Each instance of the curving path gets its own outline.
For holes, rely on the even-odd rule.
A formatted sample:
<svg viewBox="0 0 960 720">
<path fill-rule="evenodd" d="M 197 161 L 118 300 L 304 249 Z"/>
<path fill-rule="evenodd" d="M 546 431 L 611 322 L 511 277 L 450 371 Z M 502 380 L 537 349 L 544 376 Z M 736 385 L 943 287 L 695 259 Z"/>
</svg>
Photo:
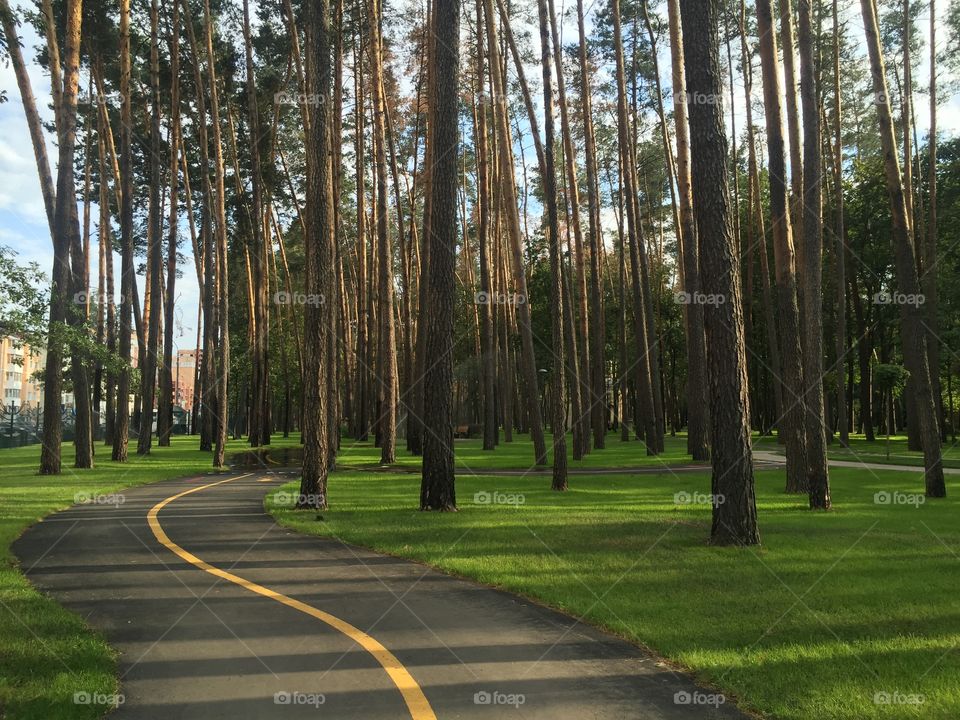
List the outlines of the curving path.
<svg viewBox="0 0 960 720">
<path fill-rule="evenodd" d="M 230 718 L 234 720 L 302 717 L 368 720 L 472 718 L 602 719 L 743 718 L 730 701 L 711 705 L 711 692 L 634 646 L 518 597 L 447 576 L 417 564 L 329 540 L 299 535 L 277 526 L 261 507 L 264 494 L 285 477 L 260 473 L 237 476 L 203 476 L 155 484 L 125 491 L 122 505 L 78 505 L 32 526 L 13 546 L 30 581 L 103 632 L 119 653 L 123 701 L 113 719 Z"/>
</svg>

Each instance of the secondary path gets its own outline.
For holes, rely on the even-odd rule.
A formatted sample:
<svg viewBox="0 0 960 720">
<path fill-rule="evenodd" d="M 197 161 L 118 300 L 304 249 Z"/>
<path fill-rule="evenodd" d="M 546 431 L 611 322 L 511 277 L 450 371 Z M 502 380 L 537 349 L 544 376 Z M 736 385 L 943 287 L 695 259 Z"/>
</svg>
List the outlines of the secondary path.
<svg viewBox="0 0 960 720">
<path fill-rule="evenodd" d="M 904 465 L 854 460 L 840 460 L 828 459 L 828 467 L 854 468 L 887 471 L 924 472 L 925 468 L 921 465 Z M 754 450 L 753 455 L 755 464 L 764 463 L 775 465 L 785 465 L 785 456 L 775 452 Z M 943 470 L 946 475 L 960 475 L 960 468 L 945 468 Z"/>
<path fill-rule="evenodd" d="M 735 708 L 635 646 L 512 595 L 453 578 L 416 564 L 326 539 L 300 535 L 279 527 L 262 509 L 263 495 L 282 480 L 280 475 L 258 473 L 239 476 L 205 476 L 160 483 L 124 491 L 121 504 L 75 506 L 34 525 L 13 547 L 30 581 L 101 631 L 119 652 L 123 702 L 114 717 L 123 720 L 318 718 L 357 720 L 537 718 L 543 720 L 745 718 Z"/>
</svg>

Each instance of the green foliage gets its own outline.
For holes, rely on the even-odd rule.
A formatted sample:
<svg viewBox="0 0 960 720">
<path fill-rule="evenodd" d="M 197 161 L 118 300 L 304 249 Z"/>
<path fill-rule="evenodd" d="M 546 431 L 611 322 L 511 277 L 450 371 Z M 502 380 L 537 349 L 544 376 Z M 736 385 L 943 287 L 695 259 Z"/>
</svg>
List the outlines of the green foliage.
<svg viewBox="0 0 960 720">
<path fill-rule="evenodd" d="M 49 306 L 49 281 L 36 262 L 21 264 L 15 251 L 5 246 L 0 246 L 0 277 L 4 278 L 0 285 L 0 335 L 14 336 L 31 345 L 37 346 L 44 344 L 45 323 Z"/>
<path fill-rule="evenodd" d="M 878 389 L 888 392 L 892 392 L 895 397 L 901 397 L 904 388 L 910 372 L 902 365 L 892 364 L 878 363 L 874 365 L 873 372 L 874 381 Z"/>
</svg>

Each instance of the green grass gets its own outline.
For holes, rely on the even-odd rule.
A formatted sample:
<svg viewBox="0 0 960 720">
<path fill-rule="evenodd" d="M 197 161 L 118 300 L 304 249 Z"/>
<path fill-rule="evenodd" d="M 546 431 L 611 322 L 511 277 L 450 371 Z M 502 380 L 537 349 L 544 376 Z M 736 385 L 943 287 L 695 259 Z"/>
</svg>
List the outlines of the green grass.
<svg viewBox="0 0 960 720">
<path fill-rule="evenodd" d="M 892 435 L 888 445 L 886 436 L 878 435 L 873 442 L 868 442 L 862 434 L 850 435 L 850 442 L 847 448 L 842 447 L 837 440 L 828 447 L 828 457 L 832 460 L 912 466 L 923 466 L 923 456 L 921 452 L 908 449 L 906 435 Z M 944 468 L 960 468 L 960 444 L 949 439 L 943 447 L 943 458 Z M 785 448 L 778 444 L 774 438 L 766 437 L 758 440 L 755 435 L 755 447 L 759 449 L 783 453 Z"/>
<path fill-rule="evenodd" d="M 692 459 L 686 453 L 686 436 L 665 437 L 665 452 L 657 456 L 647 456 L 639 442 L 621 443 L 618 434 L 610 433 L 607 438 L 606 449 L 589 453 L 582 460 L 572 460 L 572 436 L 567 434 L 567 453 L 570 469 L 655 467 L 690 464 Z M 512 443 L 504 442 L 501 433 L 501 442 L 495 451 L 483 451 L 481 438 L 457 439 L 455 445 L 457 469 L 462 472 L 480 472 L 484 470 L 536 470 L 533 448 L 528 435 L 515 433 Z M 368 442 L 357 442 L 344 437 L 338 459 L 339 466 L 348 469 L 367 469 L 380 466 L 380 450 Z M 419 471 L 421 459 L 404 451 L 405 442 L 401 437 L 398 441 L 397 459 L 393 467 L 399 470 Z M 551 438 L 548 431 L 546 440 L 549 460 L 552 456 Z"/>
<path fill-rule="evenodd" d="M 400 450 L 396 467 L 377 471 L 379 449 L 345 439 L 338 472 L 330 480 L 332 508 L 318 524 L 312 514 L 272 508 L 282 523 L 432 564 L 444 570 L 532 597 L 656 650 L 759 712 L 782 718 L 960 718 L 960 605 L 956 590 L 960 535 L 956 520 L 958 483 L 948 475 L 950 499 L 914 505 L 874 505 L 875 491 L 920 493 L 922 482 L 916 473 L 838 469 L 831 472 L 836 510 L 828 514 L 809 514 L 800 498 L 782 495 L 782 471 L 762 471 L 756 476 L 763 548 L 739 550 L 708 547 L 709 506 L 675 505 L 675 492 L 708 492 L 707 473 L 573 476 L 568 494 L 551 493 L 545 476 L 483 476 L 481 469 L 530 469 L 534 457 L 527 437 L 483 452 L 480 439 L 458 441 L 460 513 L 437 515 L 416 512 L 419 460 Z M 158 480 L 210 471 L 210 454 L 196 451 L 196 438 L 177 438 L 172 447 L 118 466 L 101 457 L 97 470 L 73 471 L 71 446 L 64 446 L 64 474 L 56 478 L 36 476 L 38 446 L 0 452 L 0 539 L 4 554 L 0 577 L 0 716 L 19 718 L 97 718 L 97 707 L 72 704 L 73 692 L 116 693 L 116 659 L 108 644 L 78 618 L 32 588 L 16 567 L 8 546 L 31 522 L 72 504 L 77 493 L 105 493 Z M 664 456 L 648 459 L 638 442 L 622 443 L 611 433 L 606 451 L 594 452 L 570 467 L 657 467 L 689 463 L 683 437 L 667 438 Z M 520 507 L 474 503 L 475 492 L 523 493 Z M 924 694 L 923 706 L 873 704 L 876 692 Z M 883 441 L 871 444 L 854 437 L 854 452 L 866 461 L 886 462 Z M 890 462 L 919 462 L 900 437 L 893 439 Z M 758 447 L 776 449 L 766 438 Z"/>
<path fill-rule="evenodd" d="M 957 591 L 960 552 L 959 483 L 948 475 L 949 498 L 918 505 L 874 504 L 874 492 L 922 493 L 922 479 L 917 473 L 831 469 L 835 510 L 826 514 L 807 511 L 802 498 L 782 494 L 783 471 L 766 470 L 756 474 L 762 547 L 747 549 L 709 547 L 710 506 L 675 505 L 675 492 L 710 492 L 707 473 L 573 476 L 569 493 L 551 493 L 548 478 L 458 474 L 459 513 L 431 514 L 417 512 L 419 475 L 393 472 L 339 471 L 330 478 L 331 509 L 321 524 L 312 513 L 267 505 L 282 524 L 304 532 L 329 536 L 433 565 L 442 570 L 525 595 L 654 649 L 760 714 L 781 718 L 960 718 L 960 603 Z M 613 437 L 608 451 L 590 457 L 644 463 L 638 442 L 625 447 Z M 475 492 L 523 493 L 525 503 L 518 506 L 477 504 Z M 875 704 L 875 693 L 923 694 L 924 705 Z M 377 457 L 369 444 L 346 449 L 348 457 Z"/>
<path fill-rule="evenodd" d="M 55 511 L 71 506 L 77 493 L 90 495 L 111 493 L 127 487 L 204 472 L 211 472 L 211 454 L 197 451 L 197 437 L 177 437 L 170 448 L 155 448 L 149 456 L 138 458 L 132 445 L 130 462 L 123 464 L 109 462 L 109 450 L 98 444 L 97 468 L 90 470 L 73 470 L 73 448 L 71 443 L 64 443 L 63 472 L 60 476 L 38 476 L 39 446 L 0 450 L 0 543 L 2 554 L 0 565 L 0 717 L 52 720 L 60 718 L 93 718 L 102 715 L 103 706 L 73 704 L 73 694 L 81 691 L 106 695 L 117 692 L 116 655 L 101 636 L 89 628 L 81 619 L 32 587 L 17 566 L 9 546 L 29 525 Z M 231 442 L 230 450 L 243 448 L 242 441 Z"/>
</svg>

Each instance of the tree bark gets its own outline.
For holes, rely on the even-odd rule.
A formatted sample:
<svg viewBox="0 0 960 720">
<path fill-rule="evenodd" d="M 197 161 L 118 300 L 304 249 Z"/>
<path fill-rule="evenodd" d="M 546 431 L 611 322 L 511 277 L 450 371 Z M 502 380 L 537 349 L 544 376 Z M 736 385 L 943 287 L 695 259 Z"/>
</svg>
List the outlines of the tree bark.
<svg viewBox="0 0 960 720">
<path fill-rule="evenodd" d="M 537 0 L 540 32 L 542 81 L 543 82 L 545 173 L 543 183 L 550 268 L 551 329 L 553 352 L 553 369 L 551 375 L 551 395 L 553 452 L 552 490 L 563 491 L 568 488 L 566 446 L 566 389 L 564 333 L 564 310 L 563 273 L 561 267 L 559 227 L 554 147 L 555 140 L 550 41 L 547 0 Z M 579 418 L 574 418 L 574 422 L 579 422 Z"/>
<path fill-rule="evenodd" d="M 151 96 L 150 153 L 149 163 L 150 175 L 147 242 L 148 303 L 146 323 L 145 352 L 138 360 L 141 371 L 141 412 L 137 448 L 137 455 L 149 454 L 152 444 L 153 411 L 155 406 L 157 373 L 157 351 L 159 344 L 162 280 L 162 228 L 160 150 L 159 30 L 159 9 L 157 0 L 152 0 L 150 8 L 150 74 Z"/>
<path fill-rule="evenodd" d="M 393 258 L 388 212 L 385 112 L 383 77 L 383 49 L 379 26 L 381 19 L 377 0 L 368 0 L 370 44 L 369 45 L 374 123 L 374 153 L 376 168 L 376 225 L 378 256 L 378 290 L 379 318 L 378 349 L 381 373 L 378 384 L 379 408 L 377 422 L 381 451 L 381 464 L 392 464 L 395 460 L 396 422 L 396 357 L 394 317 Z"/>
<path fill-rule="evenodd" d="M 424 414 L 423 457 L 420 502 L 421 510 L 456 511 L 452 411 L 454 309 L 456 290 L 457 194 L 458 135 L 459 3 L 455 0 L 435 0 L 433 7 L 436 43 L 431 59 L 434 116 L 430 135 L 434 156 L 431 209 L 430 235 L 426 240 L 431 245 L 427 295 L 430 310 L 422 320 L 426 327 L 426 357 L 432 358 L 425 370 L 424 385 Z"/>
<path fill-rule="evenodd" d="M 809 500 L 811 509 L 827 510 L 831 506 L 826 444 L 827 427 L 824 406 L 823 367 L 822 280 L 822 162 L 821 123 L 812 32 L 812 14 L 810 0 L 798 0 L 798 25 L 801 71 L 801 97 L 804 133 L 803 158 L 803 217 L 802 227 L 804 250 L 802 254 L 806 269 L 804 273 L 805 289 L 803 296 L 805 305 L 804 322 L 804 361 L 807 391 L 806 399 L 807 477 Z"/>
<path fill-rule="evenodd" d="M 878 29 L 874 0 L 861 0 L 866 41 L 876 102 L 888 197 L 892 216 L 896 277 L 900 292 L 907 296 L 918 296 L 921 290 L 916 266 L 914 242 L 910 230 L 904 187 L 900 171 Z M 939 430 L 927 351 L 927 332 L 924 326 L 925 311 L 920 303 L 901 303 L 900 310 L 904 362 L 913 382 L 919 433 L 924 456 L 926 494 L 930 497 L 946 497 Z"/>
<path fill-rule="evenodd" d="M 310 124 L 307 139 L 307 232 L 305 237 L 306 293 L 315 298 L 326 298 L 333 257 L 332 241 L 333 237 L 330 183 L 330 165 L 329 106 L 332 78 L 330 46 L 330 0 L 309 0 L 306 6 L 307 30 L 307 97 L 316 96 L 317 102 L 310 105 Z M 305 355 L 303 383 L 303 435 L 304 453 L 298 507 L 327 508 L 328 443 L 327 384 L 326 333 L 330 331 L 325 320 L 324 308 L 317 302 L 308 302 L 305 308 L 304 331 L 306 345 L 312 350 Z"/>
<path fill-rule="evenodd" d="M 786 170 L 782 112 L 776 37 L 773 31 L 771 0 L 757 0 L 756 4 L 764 94 L 764 101 L 767 132 L 770 198 L 773 232 L 782 365 L 784 386 L 788 393 L 784 398 L 784 414 L 779 420 L 786 436 L 787 468 L 786 491 L 792 493 L 806 493 L 808 488 L 806 477 L 807 469 L 805 419 L 805 395 L 796 276 L 796 262 L 790 210 L 785 182 Z"/>
<path fill-rule="evenodd" d="M 720 102 L 691 103 L 689 110 L 692 164 L 692 188 L 698 235 L 700 241 L 704 291 L 726 298 L 726 302 L 704 306 L 711 416 L 713 519 L 710 542 L 719 545 L 754 545 L 760 542 L 756 513 L 749 419 L 749 405 L 738 251 L 732 232 L 727 175 L 728 148 Z M 718 36 L 719 4 L 717 0 L 680 0 L 687 87 L 693 97 L 721 98 L 722 90 Z"/>
<path fill-rule="evenodd" d="M 671 47 L 674 120 L 677 148 L 677 180 L 680 221 L 678 232 L 682 245 L 683 290 L 691 298 L 700 292 L 699 247 L 692 205 L 691 189 L 689 133 L 687 115 L 687 92 L 684 74 L 683 44 L 678 0 L 667 0 Z M 700 303 L 691 303 L 686 306 L 687 374 L 687 451 L 695 461 L 709 460 L 709 399 L 706 380 L 706 350 L 703 320 L 704 308 Z"/>
<path fill-rule="evenodd" d="M 119 355 L 123 366 L 117 379 L 116 419 L 114 426 L 112 456 L 113 461 L 123 462 L 127 460 L 129 429 L 129 411 L 132 316 L 132 296 L 135 291 L 135 274 L 133 254 L 133 179 L 131 135 L 132 113 L 132 100 L 130 93 L 131 60 L 130 55 L 130 0 L 120 0 L 120 85 L 121 103 L 120 152 L 120 198 L 121 268 L 119 334 Z"/>
<path fill-rule="evenodd" d="M 506 219 L 508 239 L 512 258 L 513 284 L 517 305 L 516 309 L 521 338 L 521 352 L 523 379 L 527 389 L 527 403 L 531 438 L 533 442 L 536 465 L 546 465 L 546 451 L 540 405 L 537 391 L 538 382 L 526 278 L 524 270 L 521 243 L 521 232 L 517 207 L 516 189 L 513 180 L 513 157 L 506 101 L 506 83 L 502 73 L 502 64 L 493 11 L 492 0 L 483 0 L 490 68 L 494 90 L 499 96 L 493 99 L 495 131 L 498 138 L 498 181 L 497 185 L 500 207 Z"/>
</svg>

